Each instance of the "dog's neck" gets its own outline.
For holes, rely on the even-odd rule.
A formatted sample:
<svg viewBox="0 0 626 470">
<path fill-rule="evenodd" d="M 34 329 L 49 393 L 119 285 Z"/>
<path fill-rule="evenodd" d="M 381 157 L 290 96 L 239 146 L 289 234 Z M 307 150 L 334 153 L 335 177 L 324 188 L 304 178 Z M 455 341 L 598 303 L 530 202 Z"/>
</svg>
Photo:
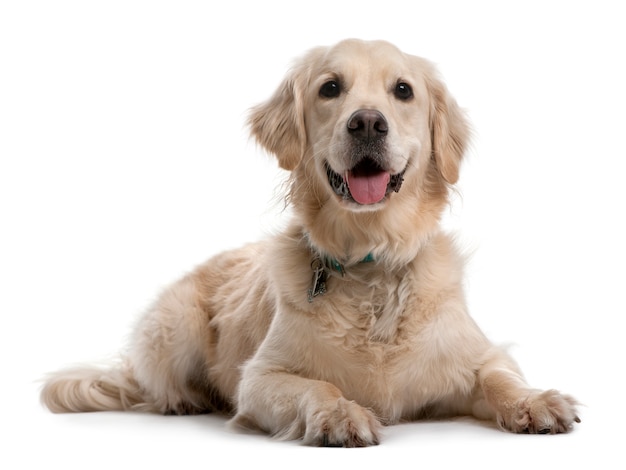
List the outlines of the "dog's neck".
<svg viewBox="0 0 626 470">
<path fill-rule="evenodd" d="M 375 261 L 375 257 L 372 252 L 368 252 L 363 256 L 355 259 L 355 256 L 346 256 L 341 258 L 337 258 L 322 249 L 317 248 L 311 241 L 310 234 L 304 231 L 304 237 L 314 258 L 318 260 L 328 269 L 336 272 L 342 275 L 345 274 L 346 267 L 363 263 L 367 263 Z"/>
</svg>

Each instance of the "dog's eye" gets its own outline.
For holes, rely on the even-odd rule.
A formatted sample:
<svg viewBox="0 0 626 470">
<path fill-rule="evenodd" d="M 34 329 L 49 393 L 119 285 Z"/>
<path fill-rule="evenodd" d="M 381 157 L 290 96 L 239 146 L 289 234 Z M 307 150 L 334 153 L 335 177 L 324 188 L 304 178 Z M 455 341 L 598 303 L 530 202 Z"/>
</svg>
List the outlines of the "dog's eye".
<svg viewBox="0 0 626 470">
<path fill-rule="evenodd" d="M 399 82 L 396 86 L 394 92 L 397 99 L 404 100 L 410 100 L 413 96 L 413 92 L 411 86 L 404 82 Z"/>
<path fill-rule="evenodd" d="M 334 98 L 339 96 L 341 92 L 341 88 L 339 82 L 331 80 L 324 83 L 321 87 L 319 91 L 319 95 L 326 98 Z"/>
</svg>

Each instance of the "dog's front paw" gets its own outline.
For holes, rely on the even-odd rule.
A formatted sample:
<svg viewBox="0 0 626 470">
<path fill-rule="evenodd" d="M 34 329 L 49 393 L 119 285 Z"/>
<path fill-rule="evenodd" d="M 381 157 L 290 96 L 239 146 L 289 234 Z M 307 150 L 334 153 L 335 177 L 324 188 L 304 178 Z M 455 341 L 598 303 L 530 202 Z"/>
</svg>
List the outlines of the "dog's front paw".
<svg viewBox="0 0 626 470">
<path fill-rule="evenodd" d="M 327 407 L 313 411 L 307 416 L 304 443 L 308 445 L 332 447 L 363 447 L 378 444 L 381 425 L 372 412 L 351 401 L 340 398 L 335 402 L 329 403 Z"/>
<path fill-rule="evenodd" d="M 580 422 L 576 409 L 577 401 L 568 395 L 563 395 L 554 389 L 546 391 L 534 391 L 528 396 L 520 400 L 507 412 L 498 414 L 498 423 L 504 429 L 519 433 L 544 434 L 551 434 L 568 432 L 575 422 Z"/>
</svg>

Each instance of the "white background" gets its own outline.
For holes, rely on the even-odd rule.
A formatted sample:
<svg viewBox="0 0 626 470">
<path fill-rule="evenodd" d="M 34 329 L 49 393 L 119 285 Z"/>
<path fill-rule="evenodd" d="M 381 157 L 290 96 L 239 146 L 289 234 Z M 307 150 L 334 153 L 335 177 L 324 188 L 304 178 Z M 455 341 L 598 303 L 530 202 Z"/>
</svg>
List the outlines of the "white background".
<svg viewBox="0 0 626 470">
<path fill-rule="evenodd" d="M 203 468 L 269 465 L 288 468 L 327 466 L 437 468 L 472 465 L 490 468 L 578 464 L 624 469 L 621 429 L 623 391 L 625 254 L 624 204 L 625 136 L 624 16 L 618 2 L 311 1 L 202 1 L 22 1 L 0 3 L 0 310 L 2 457 L 13 468 L 106 468 Z M 512 436 L 469 420 L 413 423 L 387 428 L 381 446 L 362 450 L 308 449 L 296 443 L 277 443 L 263 436 L 230 434 L 219 416 L 177 417 L 115 413 L 53 416 L 38 405 L 38 381 L 45 373 L 71 363 L 107 358 L 121 349 L 134 320 L 164 286 L 216 252 L 256 239 L 278 227 L 284 214 L 279 190 L 283 178 L 273 161 L 248 140 L 244 124 L 247 108 L 269 97 L 293 59 L 312 46 L 333 43 L 345 37 L 382 38 L 436 62 L 454 95 L 470 116 L 476 134 L 461 176 L 460 195 L 446 214 L 446 224 L 473 253 L 467 271 L 468 298 L 473 316 L 495 342 L 516 344 L 512 350 L 533 386 L 566 390 L 584 403 L 582 422 L 572 434 L 555 436 Z"/>
</svg>

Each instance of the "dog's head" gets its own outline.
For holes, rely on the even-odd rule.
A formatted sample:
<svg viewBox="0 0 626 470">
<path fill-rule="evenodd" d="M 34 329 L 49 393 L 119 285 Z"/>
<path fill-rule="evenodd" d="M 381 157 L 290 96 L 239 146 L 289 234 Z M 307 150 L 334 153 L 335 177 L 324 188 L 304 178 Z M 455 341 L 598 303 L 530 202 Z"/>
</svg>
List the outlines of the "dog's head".
<svg viewBox="0 0 626 470">
<path fill-rule="evenodd" d="M 448 186 L 457 182 L 461 160 L 468 137 L 468 127 L 462 113 L 430 63 L 423 59 L 405 54 L 390 44 L 382 41 L 346 40 L 332 47 L 313 49 L 297 62 L 273 96 L 266 102 L 253 109 L 249 120 L 252 132 L 259 143 L 277 157 L 281 167 L 292 172 L 291 198 L 298 209 L 306 205 L 308 211 L 327 211 L 331 206 L 333 215 L 366 212 L 387 212 L 400 201 L 418 211 L 417 206 L 440 210 L 446 200 Z M 444 203 L 432 205 L 435 199 Z"/>
</svg>

